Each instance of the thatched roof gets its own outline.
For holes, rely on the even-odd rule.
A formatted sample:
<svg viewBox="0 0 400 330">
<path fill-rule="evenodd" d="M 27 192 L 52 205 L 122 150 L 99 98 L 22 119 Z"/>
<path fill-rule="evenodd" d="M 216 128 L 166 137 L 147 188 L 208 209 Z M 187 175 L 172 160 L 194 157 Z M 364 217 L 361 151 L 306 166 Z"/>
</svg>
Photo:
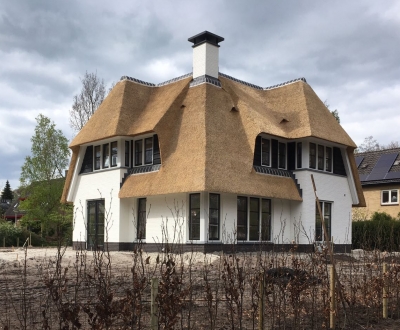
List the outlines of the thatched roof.
<svg viewBox="0 0 400 330">
<path fill-rule="evenodd" d="M 299 81 L 277 88 L 267 90 L 257 89 L 220 76 L 221 88 L 208 84 L 202 84 L 189 89 L 190 77 L 159 87 L 151 87 L 127 80 L 120 81 L 81 131 L 72 142 L 70 146 L 75 154 L 78 146 L 114 136 L 132 136 L 154 131 L 159 137 L 162 165 L 160 171 L 143 175 L 131 175 L 125 182 L 119 194 L 120 198 L 182 192 L 206 191 L 225 192 L 280 198 L 301 201 L 300 196 L 293 180 L 289 178 L 256 173 L 253 168 L 253 158 L 256 135 L 265 133 L 288 139 L 315 137 L 347 146 L 351 153 L 356 146 L 308 84 L 303 81 Z M 358 178 L 356 168 L 352 176 Z M 67 181 L 64 198 L 69 188 Z M 71 176 L 74 167 L 72 164 L 70 170 Z"/>
</svg>

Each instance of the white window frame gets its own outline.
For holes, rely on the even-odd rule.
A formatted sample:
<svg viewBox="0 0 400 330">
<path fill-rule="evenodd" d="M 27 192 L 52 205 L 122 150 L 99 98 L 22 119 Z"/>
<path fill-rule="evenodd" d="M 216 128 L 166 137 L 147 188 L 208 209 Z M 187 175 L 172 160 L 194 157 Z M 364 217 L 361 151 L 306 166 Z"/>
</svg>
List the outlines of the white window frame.
<svg viewBox="0 0 400 330">
<path fill-rule="evenodd" d="M 120 142 L 119 144 L 119 140 L 113 140 L 105 143 L 97 144 L 93 145 L 93 172 L 97 171 L 106 170 L 112 169 L 118 167 L 118 161 L 120 152 L 119 148 Z M 115 142 L 117 143 L 117 152 L 116 161 L 115 165 L 112 165 L 112 149 L 111 145 Z M 108 145 L 108 152 L 109 156 L 108 161 L 108 166 L 104 167 L 104 157 L 103 159 L 104 152 L 103 154 L 104 145 Z M 100 149 L 100 166 L 97 170 L 96 168 L 96 148 L 99 147 Z"/>
<path fill-rule="evenodd" d="M 309 161 L 308 162 L 308 168 L 318 171 L 323 172 L 332 173 L 333 171 L 333 147 L 317 143 L 318 142 L 309 142 L 308 151 L 308 157 Z M 311 167 L 310 165 L 311 145 L 312 144 L 316 145 L 315 146 L 315 168 Z M 323 169 L 319 169 L 319 147 L 323 147 L 324 151 L 324 154 L 322 159 L 323 165 Z M 330 161 L 330 170 L 327 170 L 327 165 L 326 167 L 327 162 L 327 158 L 328 152 L 327 154 L 327 149 L 328 147 L 331 151 L 330 156 L 331 156 Z"/>
<path fill-rule="evenodd" d="M 381 205 L 398 205 L 399 203 L 399 189 L 386 189 L 381 191 Z M 387 192 L 389 196 L 389 202 L 383 202 L 383 195 L 386 191 Z M 396 201 L 392 201 L 393 195 L 392 197 L 392 193 L 396 193 L 397 196 Z"/>
</svg>

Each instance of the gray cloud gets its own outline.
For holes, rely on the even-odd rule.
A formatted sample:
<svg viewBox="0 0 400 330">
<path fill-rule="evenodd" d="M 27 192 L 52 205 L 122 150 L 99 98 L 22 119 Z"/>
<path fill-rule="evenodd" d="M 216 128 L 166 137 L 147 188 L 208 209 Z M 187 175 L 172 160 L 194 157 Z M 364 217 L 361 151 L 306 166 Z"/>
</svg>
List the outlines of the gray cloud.
<svg viewBox="0 0 400 330">
<path fill-rule="evenodd" d="M 192 50 L 187 38 L 206 29 L 224 37 L 220 50 L 220 71 L 262 86 L 268 86 L 304 76 L 323 101 L 327 99 L 332 109 L 338 109 L 344 127 L 356 143 L 361 143 L 366 136 L 372 135 L 383 144 L 399 139 L 400 113 L 398 105 L 400 101 L 400 6 L 396 0 L 386 1 L 384 6 L 377 1 L 326 2 L 314 0 L 262 1 L 219 0 L 185 1 L 134 1 L 114 0 L 111 6 L 109 0 L 69 1 L 24 0 L 20 1 L 3 1 L 0 10 L 0 139 L 7 146 L 0 151 L 0 160 L 7 159 L 0 167 L 0 187 L 8 178 L 14 187 L 18 185 L 19 172 L 25 156 L 29 154 L 30 146 L 29 140 L 34 130 L 36 116 L 40 113 L 50 116 L 69 139 L 74 135 L 68 124 L 68 111 L 72 103 L 72 96 L 80 91 L 80 79 L 86 71 L 95 72 L 109 85 L 125 75 L 157 83 L 191 71 L 192 61 Z"/>
</svg>

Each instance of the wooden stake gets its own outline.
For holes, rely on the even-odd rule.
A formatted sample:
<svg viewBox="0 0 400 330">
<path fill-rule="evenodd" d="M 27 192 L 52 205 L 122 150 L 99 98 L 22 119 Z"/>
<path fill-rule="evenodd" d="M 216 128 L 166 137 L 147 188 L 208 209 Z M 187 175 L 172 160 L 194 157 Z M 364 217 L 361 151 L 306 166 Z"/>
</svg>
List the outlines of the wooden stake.
<svg viewBox="0 0 400 330">
<path fill-rule="evenodd" d="M 259 312 L 259 319 L 258 328 L 259 330 L 263 330 L 264 328 L 264 319 L 265 299 L 265 287 L 264 289 L 265 283 L 265 279 L 264 272 L 261 272 L 261 276 L 259 284 L 259 302 L 258 306 Z"/>
<path fill-rule="evenodd" d="M 386 319 L 388 318 L 388 297 L 387 278 L 387 263 L 383 263 L 383 304 L 383 318 Z"/>
<path fill-rule="evenodd" d="M 17 237 L 17 248 L 19 248 L 19 237 Z"/>
<path fill-rule="evenodd" d="M 335 291 L 336 293 L 335 282 L 335 271 L 333 266 L 331 266 L 330 269 L 330 329 L 335 329 L 336 325 L 336 296 Z"/>
<path fill-rule="evenodd" d="M 152 278 L 151 285 L 151 329 L 154 330 L 158 330 L 158 304 L 156 301 L 156 299 L 158 292 L 159 281 L 158 278 Z"/>
<path fill-rule="evenodd" d="M 3 247 L 5 247 L 5 237 L 3 237 Z"/>
</svg>

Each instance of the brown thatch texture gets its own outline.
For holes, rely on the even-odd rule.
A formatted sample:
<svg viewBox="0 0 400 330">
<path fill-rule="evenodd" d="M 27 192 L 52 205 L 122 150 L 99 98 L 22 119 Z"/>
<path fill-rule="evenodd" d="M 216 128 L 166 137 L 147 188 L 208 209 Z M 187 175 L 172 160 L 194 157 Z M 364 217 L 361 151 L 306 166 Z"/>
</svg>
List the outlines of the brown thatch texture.
<svg viewBox="0 0 400 330">
<path fill-rule="evenodd" d="M 357 195 L 359 200 L 359 204 L 353 204 L 353 206 L 362 207 L 366 207 L 366 203 L 358 172 L 358 171 L 354 156 L 354 148 L 348 147 L 346 151 L 347 151 L 347 155 L 349 160 L 351 169 L 355 184 L 356 188 Z"/>
<path fill-rule="evenodd" d="M 67 203 L 67 197 L 70 187 L 76 164 L 78 157 L 80 147 L 74 147 L 72 148 L 71 148 L 73 153 L 71 159 L 68 172 L 66 178 L 65 182 L 61 199 L 61 203 Z"/>
<path fill-rule="evenodd" d="M 312 136 L 354 148 L 354 143 L 330 113 L 308 84 L 301 81 L 270 90 L 257 90 L 220 76 L 222 89 L 205 83 L 189 89 L 190 77 L 161 87 L 149 87 L 127 80 L 119 82 L 75 139 L 71 142 L 71 147 L 115 136 L 133 136 L 155 131 L 159 137 L 162 165 L 160 172 L 129 176 L 118 195 L 122 198 L 182 192 L 203 191 L 227 192 L 297 200 L 301 200 L 293 179 L 260 174 L 253 170 L 254 149 L 256 136 L 261 133 L 265 133 L 289 139 L 301 138 Z M 353 177 L 358 178 L 357 173 L 353 168 Z M 68 191 L 70 182 L 64 188 Z M 74 167 L 69 169 L 71 176 Z"/>
</svg>

